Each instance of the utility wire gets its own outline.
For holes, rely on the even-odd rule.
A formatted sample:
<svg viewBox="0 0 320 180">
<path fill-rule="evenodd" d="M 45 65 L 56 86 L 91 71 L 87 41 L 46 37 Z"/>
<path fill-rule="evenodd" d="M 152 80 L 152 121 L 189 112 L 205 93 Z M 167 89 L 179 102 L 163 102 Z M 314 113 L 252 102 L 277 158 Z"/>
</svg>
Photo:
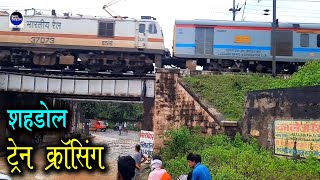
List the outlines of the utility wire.
<svg viewBox="0 0 320 180">
<path fill-rule="evenodd" d="M 300 2 L 298 3 L 303 2 L 309 2 L 320 3 L 320 0 L 276 0 L 279 2 L 288 2 L 288 1 L 292 3 L 296 2 Z M 265 1 L 268 2 L 272 2 L 270 1 Z"/>
<path fill-rule="evenodd" d="M 279 11 L 280 16 L 301 17 L 315 18 L 319 18 L 320 16 L 319 11 L 315 10 L 311 10 L 303 9 L 299 8 L 301 9 L 298 9 L 300 12 L 294 11 L 296 12 L 285 11 L 281 10 L 277 10 L 278 13 Z M 247 4 L 247 0 L 245 2 L 245 3 L 248 7 L 246 8 L 249 10 L 248 14 L 261 14 L 259 13 L 251 13 L 250 10 L 254 10 L 258 12 L 259 11 L 258 8 L 253 9 L 252 7 L 251 9 L 250 6 L 261 7 L 268 7 L 272 8 L 270 6 L 262 5 L 257 5 Z M 281 14 L 284 12 L 288 13 L 303 14 L 308 14 L 319 15 L 318 17 L 310 16 L 298 15 L 285 15 Z M 300 2 L 298 3 L 305 2 L 320 2 L 320 0 L 290 0 L 290 2 Z M 273 12 L 273 10 L 268 9 L 269 11 L 263 14 L 261 13 L 263 15 L 271 15 L 271 12 Z M 286 7 L 282 9 L 295 9 L 295 8 Z M 278 0 L 279 2 L 284 1 L 288 1 L 286 0 Z M 243 10 L 242 19 L 243 20 L 244 11 Z M 302 12 L 300 11 L 304 11 L 304 10 L 309 12 Z M 259 2 L 258 3 L 262 1 L 260 0 L 257 1 Z M 264 0 L 264 2 L 267 2 L 267 0 Z M 261 12 L 265 11 L 261 9 Z M 271 2 L 272 4 L 272 1 L 268 1 Z M 257 2 L 256 0 L 255 1 Z M 311 11 L 313 12 L 310 12 Z M 315 13 L 316 12 L 318 13 Z"/>
<path fill-rule="evenodd" d="M 300 3 L 307 2 L 312 2 L 319 3 L 320 1 L 320 0 L 277 0 L 277 2 L 288 2 L 289 1 L 291 3 L 295 3 L 296 2 Z M 250 0 L 252 1 L 259 2 L 257 3 L 263 2 L 267 2 L 272 3 L 272 0 L 268 0 L 270 1 L 266 0 L 259 0 L 261 1 L 257 0 L 259 1 L 255 0 Z"/>
<path fill-rule="evenodd" d="M 319 13 L 311 12 L 306 13 L 308 12 L 295 11 L 291 11 L 277 10 L 277 12 L 290 13 L 305 14 L 310 14 L 319 15 L 319 19 L 320 17 L 320 11 L 317 12 Z M 248 7 L 245 9 L 250 10 L 261 11 L 261 12 L 265 10 L 261 9 L 256 9 Z M 272 12 L 272 10 L 269 10 L 269 12 Z"/>
<path fill-rule="evenodd" d="M 319 10 L 311 9 L 298 8 L 288 7 L 277 7 L 277 11 L 290 10 L 291 10 L 295 12 L 299 11 L 300 12 L 312 13 L 316 12 L 320 12 Z M 246 8 L 255 8 L 256 6 L 257 11 L 259 7 L 263 8 L 268 9 L 271 11 L 272 11 L 272 6 L 260 5 L 247 4 L 248 7 Z"/>
<path fill-rule="evenodd" d="M 319 16 L 315 17 L 317 16 L 303 16 L 297 15 L 299 16 L 293 15 L 284 15 L 280 14 L 279 16 L 292 17 L 302 17 L 315 18 L 319 19 Z M 258 13 L 250 12 L 246 12 L 247 14 L 258 15 L 263 15 L 263 13 Z M 225 14 L 229 14 L 229 12 L 222 12 L 216 11 L 213 13 Z"/>
</svg>

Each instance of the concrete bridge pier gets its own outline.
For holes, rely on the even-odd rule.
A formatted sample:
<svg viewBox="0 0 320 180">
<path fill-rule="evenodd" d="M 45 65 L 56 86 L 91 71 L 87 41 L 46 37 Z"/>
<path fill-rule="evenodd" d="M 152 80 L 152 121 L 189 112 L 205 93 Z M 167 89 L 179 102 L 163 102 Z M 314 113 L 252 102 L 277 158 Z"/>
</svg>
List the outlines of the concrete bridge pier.
<svg viewBox="0 0 320 180">
<path fill-rule="evenodd" d="M 82 133 L 83 129 L 80 118 L 79 108 L 75 102 L 70 102 L 63 100 L 59 99 L 55 99 L 51 97 L 42 96 L 29 93 L 5 92 L 0 92 L 0 109 L 1 107 L 0 116 L 0 151 L 4 151 L 7 146 L 7 137 L 13 137 L 16 143 L 22 143 L 26 142 L 30 143 L 31 139 L 36 145 L 43 146 L 47 144 L 58 142 L 64 137 L 70 133 L 78 132 Z M 9 119 L 8 114 L 5 110 L 43 110 L 46 108 L 40 104 L 40 100 L 44 101 L 49 110 L 54 109 L 65 109 L 69 111 L 67 115 L 67 124 L 71 124 L 67 130 L 58 132 L 54 131 L 48 131 L 44 130 L 42 131 L 38 130 L 37 133 L 31 134 L 25 131 L 23 132 L 17 132 L 10 130 L 10 127 L 7 127 Z"/>
<path fill-rule="evenodd" d="M 155 98 L 145 97 L 143 101 L 143 105 L 144 109 L 142 123 L 142 129 L 148 131 L 153 131 L 153 118 L 154 108 Z"/>
<path fill-rule="evenodd" d="M 7 122 L 4 115 L 6 114 L 5 110 L 8 103 L 12 102 L 12 97 L 11 99 L 9 95 L 5 95 L 5 93 L 0 93 L 0 110 L 1 108 L 0 117 L 0 152 L 6 150 L 6 146 L 5 146 L 7 141 L 6 138 L 6 128 Z"/>
<path fill-rule="evenodd" d="M 13 130 L 9 131 L 10 127 L 6 127 L 8 126 L 9 118 L 8 113 L 5 111 L 10 110 L 30 110 L 35 108 L 33 107 L 40 107 L 40 100 L 44 100 L 48 107 L 50 106 L 48 102 L 43 98 L 30 94 L 26 94 L 11 92 L 1 92 L 0 95 L 0 106 L 1 110 L 0 115 L 0 145 L 2 152 L 7 147 L 8 139 L 7 141 L 8 136 L 13 137 L 16 143 L 21 143 L 28 142 L 30 133 L 24 133 L 12 131 Z"/>
<path fill-rule="evenodd" d="M 155 102 L 154 107 L 153 126 L 153 130 L 155 134 L 154 139 L 154 153 L 158 153 L 164 144 L 164 139 L 165 131 L 169 129 L 178 128 L 179 124 L 179 121 L 176 121 L 175 112 L 174 112 L 176 96 L 176 86 L 179 75 L 180 69 L 157 69 L 156 73 L 155 90 Z"/>
</svg>

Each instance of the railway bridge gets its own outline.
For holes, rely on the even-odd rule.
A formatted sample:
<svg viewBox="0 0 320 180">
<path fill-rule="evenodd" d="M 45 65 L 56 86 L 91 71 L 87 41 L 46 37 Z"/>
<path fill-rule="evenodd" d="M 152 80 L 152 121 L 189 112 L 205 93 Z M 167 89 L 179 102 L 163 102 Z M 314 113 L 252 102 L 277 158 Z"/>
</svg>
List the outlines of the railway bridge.
<svg viewBox="0 0 320 180">
<path fill-rule="evenodd" d="M 142 123 L 144 129 L 152 130 L 152 111 L 154 100 L 154 91 L 155 75 L 136 76 L 132 74 L 88 74 L 81 72 L 47 72 L 21 71 L 0 71 L 0 104 L 1 112 L 0 117 L 2 117 L 0 121 L 0 144 L 5 143 L 6 129 L 7 122 L 5 117 L 7 108 L 24 109 L 39 106 L 40 100 L 43 100 L 49 108 L 67 109 L 71 111 L 68 120 L 72 127 L 69 131 L 73 132 L 77 131 L 85 121 L 80 116 L 77 101 L 117 101 L 131 103 L 144 103 L 144 114 Z"/>
<path fill-rule="evenodd" d="M 121 100 L 125 101 L 129 100 L 138 101 L 142 101 L 144 97 L 154 98 L 154 82 L 155 76 L 136 77 L 124 76 L 117 77 L 103 76 L 63 75 L 41 74 L 32 74 L 8 72 L 0 72 L 0 91 L 28 93 L 44 94 L 48 96 L 61 97 L 88 98 L 92 99 Z"/>
<path fill-rule="evenodd" d="M 1 110 L 0 117 L 0 137 L 5 137 L 6 133 L 5 109 L 11 106 L 14 101 L 21 107 L 27 107 L 37 103 L 44 98 L 50 102 L 63 101 L 67 99 L 74 101 L 82 100 L 93 101 L 119 101 L 133 103 L 144 103 L 144 109 L 142 126 L 143 130 L 155 131 L 155 150 L 158 151 L 164 143 L 164 134 L 166 130 L 184 125 L 191 127 L 198 125 L 201 127 L 204 133 L 211 134 L 230 132 L 237 127 L 237 123 L 225 121 L 222 115 L 213 108 L 206 105 L 189 90 L 180 80 L 180 69 L 156 69 L 156 73 L 152 75 L 137 76 L 124 74 L 120 75 L 98 75 L 78 74 L 76 73 L 67 75 L 62 73 L 58 74 L 17 72 L 0 71 L 0 106 Z M 78 119 L 75 114 L 71 119 L 72 123 Z M 0 144 L 4 143 L 4 138 L 0 139 Z M 75 109 L 72 106 L 74 115 Z"/>
</svg>

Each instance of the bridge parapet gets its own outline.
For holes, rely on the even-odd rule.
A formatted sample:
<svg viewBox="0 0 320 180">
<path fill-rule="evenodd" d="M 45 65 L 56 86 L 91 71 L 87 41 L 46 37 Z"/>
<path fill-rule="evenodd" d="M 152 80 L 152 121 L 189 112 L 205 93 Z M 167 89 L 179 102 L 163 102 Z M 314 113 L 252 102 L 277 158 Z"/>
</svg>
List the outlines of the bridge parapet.
<svg viewBox="0 0 320 180">
<path fill-rule="evenodd" d="M 83 96 L 93 96 L 102 98 L 105 97 L 134 98 L 140 98 L 142 102 L 144 97 L 154 97 L 154 77 L 89 77 L 69 76 L 47 75 L 24 74 L 20 74 L 5 72 L 0 72 L 0 91 L 20 92 L 39 93 L 43 94 Z"/>
</svg>

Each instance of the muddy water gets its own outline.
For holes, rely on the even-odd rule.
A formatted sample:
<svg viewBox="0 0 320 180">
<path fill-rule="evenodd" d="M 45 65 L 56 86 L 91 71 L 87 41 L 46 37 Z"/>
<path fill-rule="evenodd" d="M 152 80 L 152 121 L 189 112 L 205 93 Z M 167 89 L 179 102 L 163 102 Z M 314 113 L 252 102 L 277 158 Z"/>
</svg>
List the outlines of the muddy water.
<svg viewBox="0 0 320 180">
<path fill-rule="evenodd" d="M 134 147 L 139 141 L 139 134 L 136 132 L 122 133 L 122 135 L 115 131 L 109 130 L 107 132 L 103 132 L 91 133 L 95 137 L 92 139 L 94 143 L 104 144 L 109 146 L 110 150 L 107 156 L 107 160 L 109 168 L 110 169 L 108 173 L 103 173 L 97 172 L 90 173 L 86 171 L 81 171 L 77 173 L 63 172 L 65 173 L 55 173 L 53 172 L 49 174 L 43 172 L 43 170 L 46 164 L 45 154 L 44 150 L 38 150 L 35 157 L 34 164 L 38 170 L 35 172 L 31 172 L 25 171 L 24 177 L 19 177 L 13 176 L 12 179 L 15 180 L 88 180 L 86 179 L 95 180 L 112 180 L 116 179 L 116 174 L 117 170 L 116 163 L 117 157 L 120 155 L 131 155 L 134 151 Z M 0 157 L 0 172 L 2 173 L 9 174 L 9 168 L 6 162 L 6 157 Z"/>
</svg>

